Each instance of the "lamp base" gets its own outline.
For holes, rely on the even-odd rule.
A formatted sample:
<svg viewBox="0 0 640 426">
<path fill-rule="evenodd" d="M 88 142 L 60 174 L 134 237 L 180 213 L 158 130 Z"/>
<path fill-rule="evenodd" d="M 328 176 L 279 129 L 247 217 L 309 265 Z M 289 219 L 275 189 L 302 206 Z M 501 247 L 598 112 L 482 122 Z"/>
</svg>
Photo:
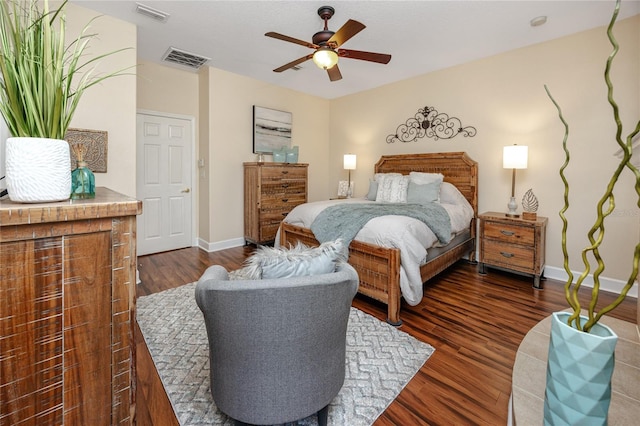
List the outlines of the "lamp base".
<svg viewBox="0 0 640 426">
<path fill-rule="evenodd" d="M 516 218 L 520 216 L 517 212 L 517 204 L 515 200 L 515 197 L 511 197 L 508 206 L 509 211 L 506 214 L 507 217 Z"/>
</svg>

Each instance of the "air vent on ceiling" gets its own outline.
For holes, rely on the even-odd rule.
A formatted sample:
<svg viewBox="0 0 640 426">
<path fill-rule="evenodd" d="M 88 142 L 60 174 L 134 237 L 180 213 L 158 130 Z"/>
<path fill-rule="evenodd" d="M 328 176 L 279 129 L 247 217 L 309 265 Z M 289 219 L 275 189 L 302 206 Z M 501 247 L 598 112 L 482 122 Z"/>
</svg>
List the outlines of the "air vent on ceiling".
<svg viewBox="0 0 640 426">
<path fill-rule="evenodd" d="M 195 69 L 198 69 L 204 64 L 211 59 L 188 52 L 172 47 L 170 47 L 165 54 L 162 59 L 162 60 Z"/>
<path fill-rule="evenodd" d="M 162 22 L 166 22 L 170 15 L 170 14 L 136 2 L 136 12 L 143 15 L 158 21 Z"/>
</svg>

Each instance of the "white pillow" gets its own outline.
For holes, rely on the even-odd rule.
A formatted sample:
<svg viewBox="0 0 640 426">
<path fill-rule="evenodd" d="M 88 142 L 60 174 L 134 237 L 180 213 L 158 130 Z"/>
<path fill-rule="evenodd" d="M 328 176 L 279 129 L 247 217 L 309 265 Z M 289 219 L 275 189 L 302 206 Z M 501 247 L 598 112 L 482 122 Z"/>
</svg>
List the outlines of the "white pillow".
<svg viewBox="0 0 640 426">
<path fill-rule="evenodd" d="M 442 182 L 440 189 L 440 201 L 441 203 L 457 205 L 470 205 L 468 201 L 462 193 L 452 184 L 448 182 Z"/>
<path fill-rule="evenodd" d="M 440 173 L 434 173 L 416 172 L 412 171 L 409 175 L 412 182 L 422 185 L 431 183 L 435 181 L 443 182 L 444 176 Z"/>
<path fill-rule="evenodd" d="M 378 190 L 376 196 L 376 202 L 407 203 L 407 193 L 409 180 L 409 176 L 399 174 L 395 175 L 386 174 L 377 177 L 378 181 Z"/>
</svg>

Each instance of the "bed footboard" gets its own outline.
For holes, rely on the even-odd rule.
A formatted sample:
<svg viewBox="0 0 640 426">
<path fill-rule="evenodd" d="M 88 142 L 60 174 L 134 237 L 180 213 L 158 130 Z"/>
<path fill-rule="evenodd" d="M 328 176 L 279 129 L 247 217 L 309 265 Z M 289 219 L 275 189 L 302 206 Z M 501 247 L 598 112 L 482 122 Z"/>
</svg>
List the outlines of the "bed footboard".
<svg viewBox="0 0 640 426">
<path fill-rule="evenodd" d="M 388 312 L 386 321 L 395 326 L 401 325 L 400 314 L 400 307 L 401 295 L 399 282 L 400 278 L 400 250 L 381 247 L 353 240 L 349 247 L 349 262 L 358 273 L 360 282 L 358 292 L 386 304 Z M 299 241 L 308 246 L 316 246 L 320 244 L 309 229 L 282 222 L 280 230 L 280 243 L 284 247 L 295 244 Z"/>
</svg>

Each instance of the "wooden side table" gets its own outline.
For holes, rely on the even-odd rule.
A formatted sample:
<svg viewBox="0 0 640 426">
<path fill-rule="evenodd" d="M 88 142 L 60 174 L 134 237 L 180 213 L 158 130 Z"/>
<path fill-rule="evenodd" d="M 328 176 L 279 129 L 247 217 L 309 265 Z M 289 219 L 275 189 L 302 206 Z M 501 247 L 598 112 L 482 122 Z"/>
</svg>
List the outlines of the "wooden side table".
<svg viewBox="0 0 640 426">
<path fill-rule="evenodd" d="M 541 288 L 540 279 L 544 271 L 545 255 L 545 246 L 547 218 L 539 216 L 534 220 L 507 217 L 505 213 L 493 212 L 485 212 L 479 216 L 479 273 L 485 274 L 487 265 L 509 270 L 534 275 L 534 288 Z"/>
</svg>

